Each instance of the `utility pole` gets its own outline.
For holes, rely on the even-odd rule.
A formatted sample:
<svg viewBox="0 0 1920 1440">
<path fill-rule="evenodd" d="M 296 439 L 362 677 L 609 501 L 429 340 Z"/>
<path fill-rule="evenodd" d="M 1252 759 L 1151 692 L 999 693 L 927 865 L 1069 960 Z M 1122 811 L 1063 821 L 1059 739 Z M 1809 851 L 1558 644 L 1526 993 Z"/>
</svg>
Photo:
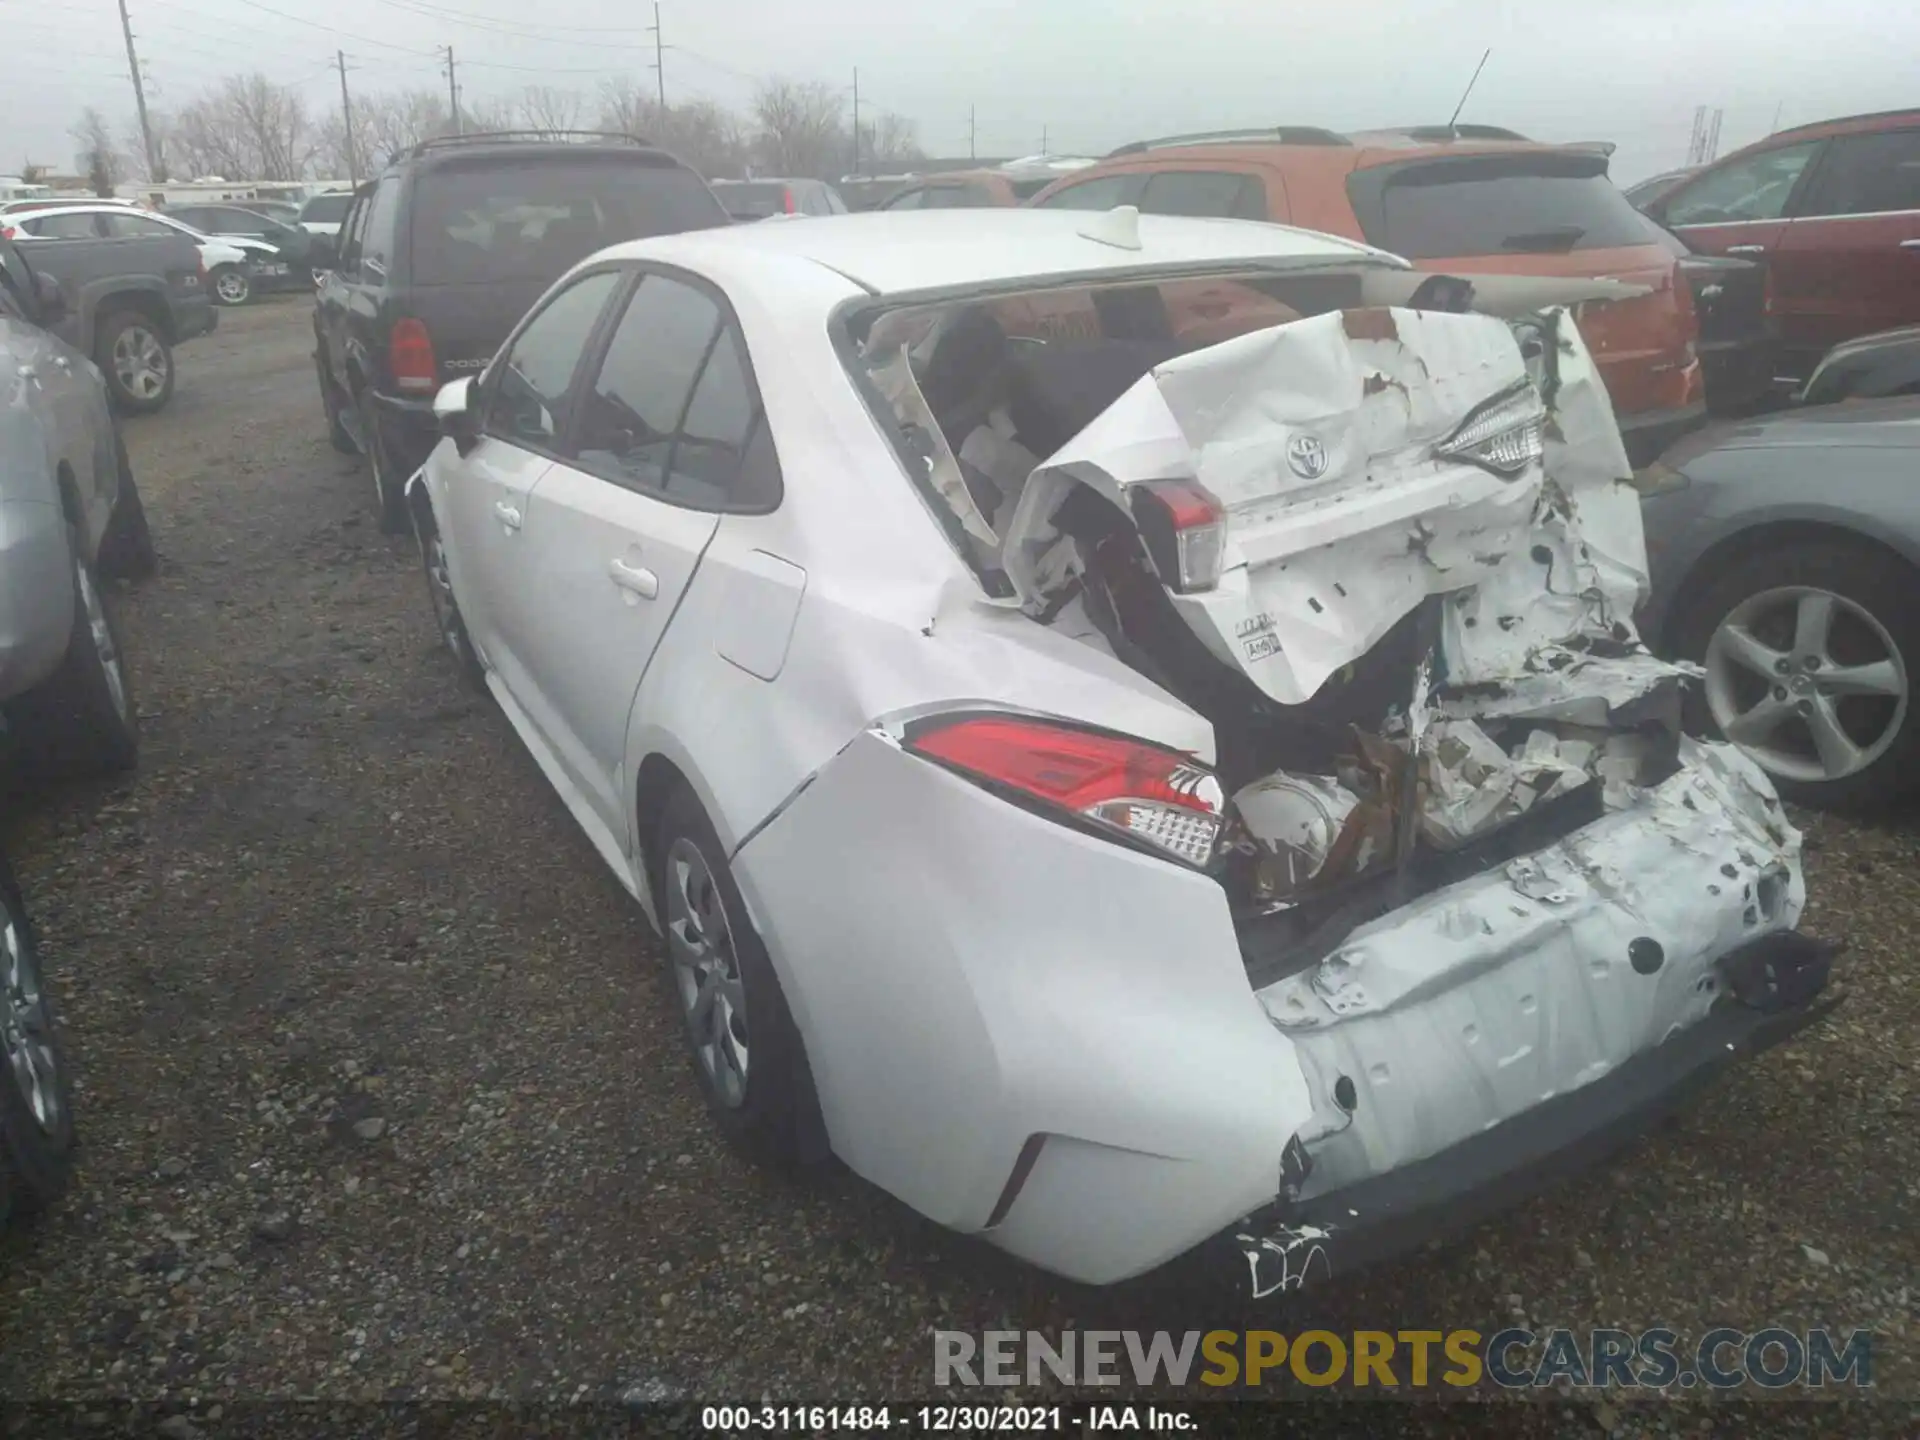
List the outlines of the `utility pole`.
<svg viewBox="0 0 1920 1440">
<path fill-rule="evenodd" d="M 658 0 L 654 0 L 653 6 L 654 22 L 649 28 L 654 35 L 656 56 L 653 66 L 656 72 L 658 104 L 663 114 L 666 110 L 664 91 L 663 43 Z"/>
<path fill-rule="evenodd" d="M 1050 153 L 1048 149 L 1048 127 L 1043 123 L 1040 151 L 1041 156 L 1045 157 Z"/>
<path fill-rule="evenodd" d="M 358 182 L 357 159 L 352 116 L 346 78 L 346 70 L 343 51 L 337 50 L 336 59 L 339 74 L 343 115 L 343 132 L 350 183 L 356 187 Z"/>
<path fill-rule="evenodd" d="M 455 134 L 459 135 L 465 133 L 459 105 L 453 46 L 449 45 L 444 47 L 446 52 L 446 63 L 449 91 L 450 110 Z"/>
<path fill-rule="evenodd" d="M 158 158 L 143 89 L 126 0 L 118 0 L 118 5 L 139 122 L 141 129 L 148 174 L 151 181 L 162 182 L 166 179 L 163 166 Z"/>
<path fill-rule="evenodd" d="M 975 142 L 976 137 L 975 122 L 975 107 L 970 104 L 969 111 L 969 159 L 977 158 Z"/>
<path fill-rule="evenodd" d="M 857 177 L 860 173 L 860 152 L 861 142 L 859 110 L 858 72 L 857 65 L 853 70 L 852 108 L 853 112 L 852 140 L 853 150 L 851 174 Z"/>
</svg>

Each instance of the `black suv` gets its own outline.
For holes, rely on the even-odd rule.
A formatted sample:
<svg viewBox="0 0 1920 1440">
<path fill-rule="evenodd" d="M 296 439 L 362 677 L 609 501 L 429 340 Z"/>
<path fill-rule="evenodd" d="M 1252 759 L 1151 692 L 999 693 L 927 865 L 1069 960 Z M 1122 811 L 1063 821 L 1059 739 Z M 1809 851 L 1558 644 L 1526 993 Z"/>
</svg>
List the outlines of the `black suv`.
<svg viewBox="0 0 1920 1440">
<path fill-rule="evenodd" d="M 583 133 L 576 138 L 528 137 L 510 132 L 445 137 L 414 146 L 375 180 L 360 187 L 339 231 L 335 268 L 319 281 L 314 318 L 319 385 L 333 445 L 368 456 L 383 529 L 405 528 L 404 484 L 440 438 L 431 404 L 441 384 L 479 373 L 539 295 L 578 261 L 609 245 L 636 238 L 729 225 L 728 214 L 700 176 L 675 158 L 635 137 Z"/>
</svg>

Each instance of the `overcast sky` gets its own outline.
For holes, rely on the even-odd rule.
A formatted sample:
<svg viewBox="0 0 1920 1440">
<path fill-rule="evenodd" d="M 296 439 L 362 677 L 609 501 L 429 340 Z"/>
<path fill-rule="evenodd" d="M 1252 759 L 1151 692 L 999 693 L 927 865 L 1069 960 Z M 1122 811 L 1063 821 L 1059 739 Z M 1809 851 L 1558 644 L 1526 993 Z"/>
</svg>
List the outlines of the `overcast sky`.
<svg viewBox="0 0 1920 1440">
<path fill-rule="evenodd" d="M 662 0 L 667 99 L 704 97 L 745 109 L 757 78 L 775 74 L 848 88 L 858 65 L 862 103 L 912 117 L 929 153 L 967 154 L 970 105 L 980 154 L 1034 153 L 1097 153 L 1146 134 L 1296 122 L 1341 127 L 1445 121 L 1485 46 L 1493 54 L 1462 119 L 1508 125 L 1540 138 L 1616 140 L 1615 179 L 1626 183 L 1683 162 L 1697 104 L 1723 108 L 1722 152 L 1786 124 L 1920 103 L 1920 7 L 1836 0 L 1355 0 L 1302 6 L 1235 0 L 1029 0 L 1018 6 L 986 0 Z M 444 0 L 128 0 L 152 107 L 178 107 L 228 73 L 256 70 L 297 88 L 316 113 L 340 104 L 332 52 L 343 47 L 356 91 L 446 85 L 434 50 L 452 44 L 465 98 L 505 95 L 532 83 L 592 89 L 622 72 L 652 85 L 648 0 L 543 0 L 538 6 Z M 77 149 L 67 130 L 88 103 L 130 129 L 134 110 L 114 0 L 69 0 L 59 8 L 0 0 L 0 174 L 28 159 L 68 167 Z"/>
</svg>

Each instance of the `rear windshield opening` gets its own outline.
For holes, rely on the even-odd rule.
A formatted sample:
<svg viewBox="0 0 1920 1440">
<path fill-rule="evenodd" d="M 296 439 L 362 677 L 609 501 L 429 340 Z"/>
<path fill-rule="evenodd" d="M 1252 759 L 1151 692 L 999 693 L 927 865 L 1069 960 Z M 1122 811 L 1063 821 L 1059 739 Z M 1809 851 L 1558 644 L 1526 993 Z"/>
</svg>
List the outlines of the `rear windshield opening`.
<svg viewBox="0 0 1920 1440">
<path fill-rule="evenodd" d="M 1553 253 L 1657 243 L 1644 219 L 1608 179 L 1605 157 L 1548 153 L 1468 157 L 1363 170 L 1349 177 L 1349 192 L 1368 242 L 1411 259 L 1530 253 Z"/>
<path fill-rule="evenodd" d="M 327 224 L 336 224 L 342 221 L 353 197 L 347 193 L 321 196 L 310 199 L 300 211 L 300 218 L 304 221 Z"/>
<path fill-rule="evenodd" d="M 863 311 L 850 318 L 850 369 L 884 433 L 893 438 L 909 473 L 921 486 L 943 527 L 993 595 L 1011 592 L 999 563 L 998 542 L 1029 474 L 1158 363 L 1243 334 L 1361 303 L 1362 278 L 1353 272 L 1291 276 L 1229 272 L 1199 277 L 999 293 L 946 302 Z"/>
<path fill-rule="evenodd" d="M 789 186 L 771 183 L 730 183 L 715 186 L 714 192 L 726 212 L 736 221 L 763 219 L 775 214 L 789 213 L 792 208 Z"/>
<path fill-rule="evenodd" d="M 442 165 L 428 170 L 418 181 L 412 220 L 412 276 L 418 283 L 443 284 L 551 279 L 597 250 L 622 241 L 728 224 L 728 217 L 702 180 L 688 169 L 620 156 L 608 156 Z"/>
</svg>

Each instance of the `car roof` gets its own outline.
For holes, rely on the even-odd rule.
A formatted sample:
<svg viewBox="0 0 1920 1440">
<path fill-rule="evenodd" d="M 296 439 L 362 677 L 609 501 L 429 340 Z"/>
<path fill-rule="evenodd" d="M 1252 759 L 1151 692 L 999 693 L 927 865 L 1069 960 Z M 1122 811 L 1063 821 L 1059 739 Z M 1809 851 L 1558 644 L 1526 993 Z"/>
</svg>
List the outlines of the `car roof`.
<svg viewBox="0 0 1920 1440">
<path fill-rule="evenodd" d="M 736 259 L 744 251 L 764 251 L 809 260 L 879 294 L 962 288 L 1142 269 L 1241 264 L 1251 267 L 1293 268 L 1301 263 L 1354 261 L 1404 269 L 1407 262 L 1363 244 L 1307 230 L 1262 222 L 1150 215 L 1137 215 L 1138 249 L 1090 236 L 1104 227 L 1123 235 L 1133 212 L 1052 211 L 998 208 L 937 211 L 881 211 L 813 218 L 803 225 L 757 225 L 698 231 L 628 242 L 600 253 L 602 259 L 655 259 L 699 268 L 700 258 L 720 247 Z"/>
</svg>

